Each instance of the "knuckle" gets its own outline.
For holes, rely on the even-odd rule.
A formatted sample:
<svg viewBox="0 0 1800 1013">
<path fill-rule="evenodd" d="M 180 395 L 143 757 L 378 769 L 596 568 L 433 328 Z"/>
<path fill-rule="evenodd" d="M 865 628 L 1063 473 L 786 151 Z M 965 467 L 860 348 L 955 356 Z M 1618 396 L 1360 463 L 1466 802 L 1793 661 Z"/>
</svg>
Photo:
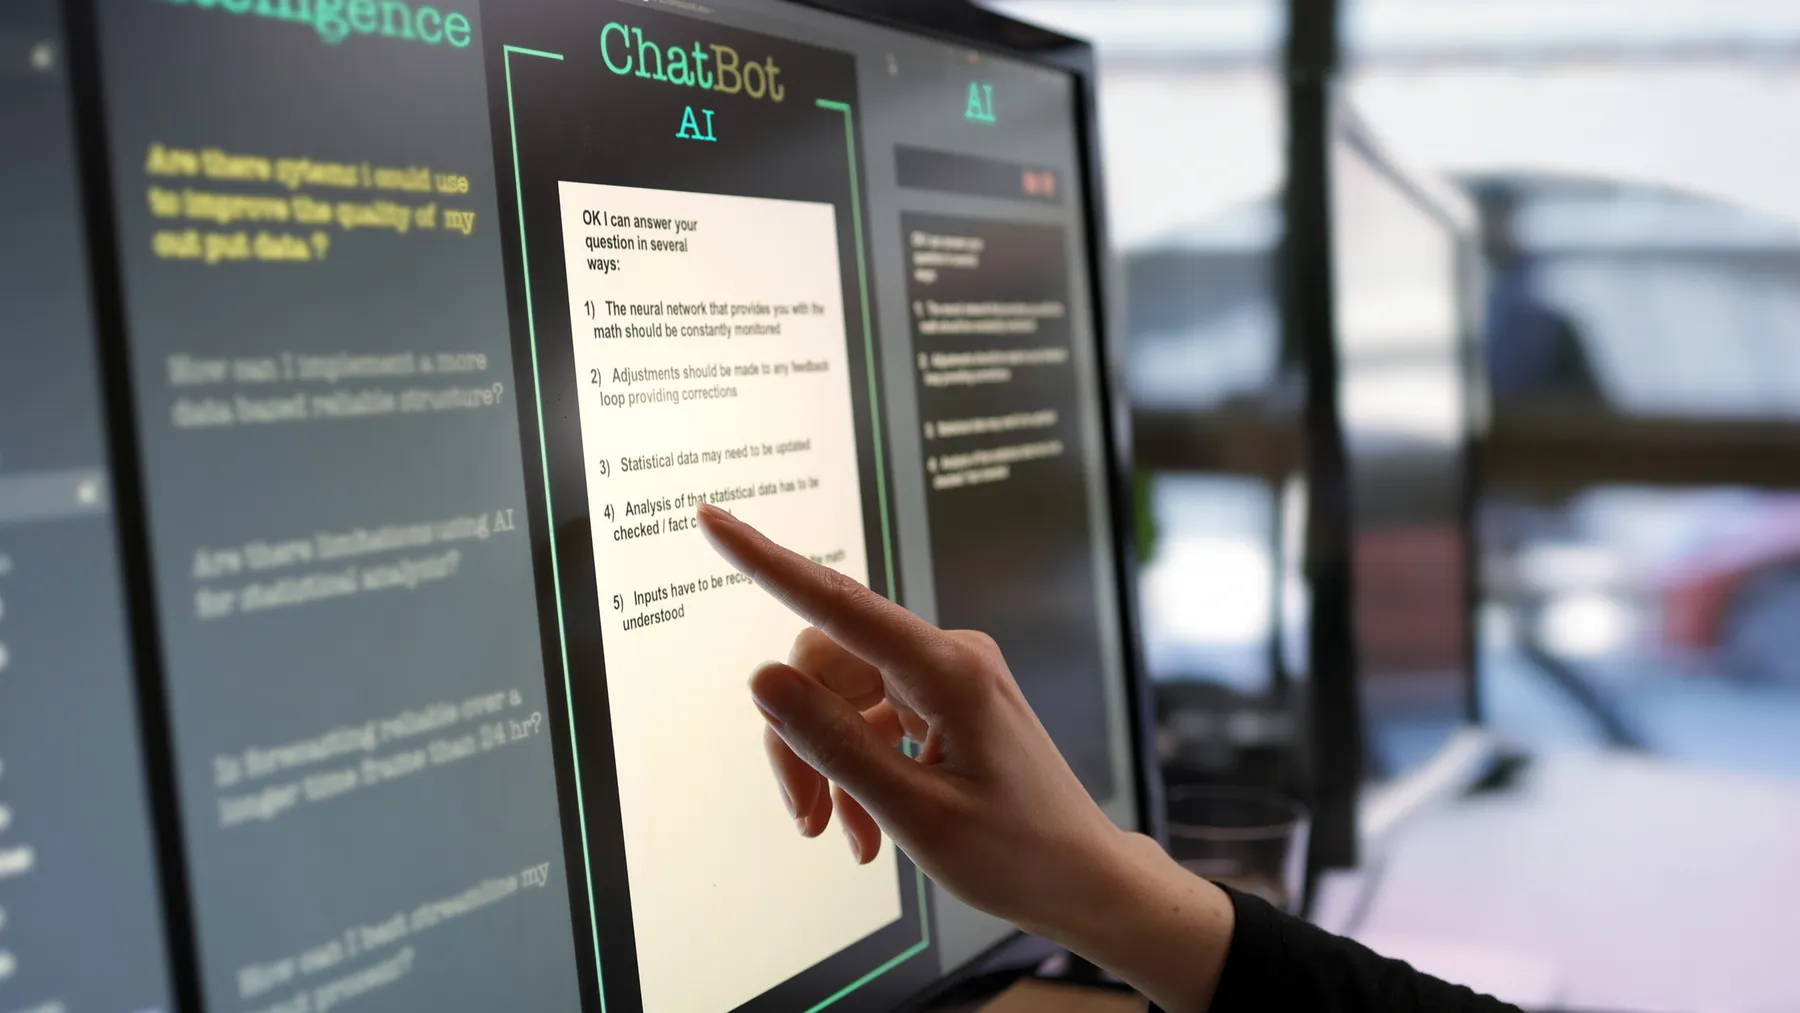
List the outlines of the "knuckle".
<svg viewBox="0 0 1800 1013">
<path fill-rule="evenodd" d="M 869 600 L 873 593 L 853 578 L 839 571 L 827 569 L 822 579 L 826 598 L 832 603 L 833 620 L 846 615 L 867 611 L 871 604 Z M 830 632 L 828 628 L 821 631 L 826 634 Z"/>
<path fill-rule="evenodd" d="M 827 585 L 835 596 L 845 599 L 849 604 L 856 605 L 864 604 L 864 598 L 869 593 L 866 587 L 847 574 L 837 570 L 828 570 L 826 579 Z"/>
<path fill-rule="evenodd" d="M 1006 666 L 995 642 L 986 634 L 970 631 L 958 631 L 951 640 L 952 662 L 961 677 L 960 681 L 973 690 L 990 691 L 1006 681 Z"/>
<path fill-rule="evenodd" d="M 963 630 L 960 635 L 970 651 L 974 651 L 979 658 L 987 660 L 995 659 L 1001 652 L 1001 647 L 996 640 L 980 630 Z"/>
<path fill-rule="evenodd" d="M 987 633 L 976 630 L 959 630 L 954 632 L 953 637 L 960 654 L 968 661 L 983 665 L 990 664 L 1000 657 L 1000 649 L 996 641 Z"/>
</svg>

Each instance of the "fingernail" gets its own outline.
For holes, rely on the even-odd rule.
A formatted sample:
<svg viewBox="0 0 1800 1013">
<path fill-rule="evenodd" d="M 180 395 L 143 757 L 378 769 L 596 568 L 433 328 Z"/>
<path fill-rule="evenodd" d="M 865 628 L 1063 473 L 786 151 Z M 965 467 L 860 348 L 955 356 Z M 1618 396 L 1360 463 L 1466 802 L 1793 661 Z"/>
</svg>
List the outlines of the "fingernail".
<svg viewBox="0 0 1800 1013">
<path fill-rule="evenodd" d="M 770 663 L 757 670 L 751 677 L 750 688 L 753 699 L 760 710 L 773 722 L 779 725 L 785 724 L 787 720 L 804 701 L 806 690 L 798 673 L 784 665 L 776 663 Z"/>
<path fill-rule="evenodd" d="M 847 824 L 844 824 L 841 828 L 849 847 L 852 856 L 855 861 L 861 864 L 862 858 L 860 843 Z"/>
<path fill-rule="evenodd" d="M 732 525 L 742 524 L 728 511 L 709 503 L 700 505 L 697 510 L 697 516 L 702 520 L 717 524 Z"/>
<path fill-rule="evenodd" d="M 799 815 L 795 804 L 785 785 L 778 783 L 778 787 L 781 793 L 783 803 L 792 818 L 799 822 Z"/>
</svg>

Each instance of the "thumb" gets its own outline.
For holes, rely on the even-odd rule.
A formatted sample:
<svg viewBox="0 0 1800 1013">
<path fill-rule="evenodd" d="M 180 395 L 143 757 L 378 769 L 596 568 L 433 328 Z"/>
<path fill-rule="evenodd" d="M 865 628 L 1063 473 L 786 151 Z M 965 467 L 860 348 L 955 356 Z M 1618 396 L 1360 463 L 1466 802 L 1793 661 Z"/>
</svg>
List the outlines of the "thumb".
<svg viewBox="0 0 1800 1013">
<path fill-rule="evenodd" d="M 816 680 L 787 665 L 773 662 L 758 669 L 750 680 L 751 695 L 777 734 L 802 761 L 845 791 L 877 817 L 896 816 L 905 810 L 908 799 L 925 787 L 920 781 L 927 773 L 887 742 L 847 700 Z"/>
</svg>

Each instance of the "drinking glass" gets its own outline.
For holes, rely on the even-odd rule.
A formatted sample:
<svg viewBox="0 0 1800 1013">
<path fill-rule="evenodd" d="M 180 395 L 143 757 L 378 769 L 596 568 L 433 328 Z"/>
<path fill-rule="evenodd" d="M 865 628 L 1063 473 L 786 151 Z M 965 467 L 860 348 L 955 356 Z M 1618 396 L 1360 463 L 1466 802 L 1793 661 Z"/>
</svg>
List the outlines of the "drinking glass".
<svg viewBox="0 0 1800 1013">
<path fill-rule="evenodd" d="M 1251 788 L 1180 786 L 1166 792 L 1171 857 L 1195 874 L 1262 898 L 1288 913 L 1297 913 L 1302 899 L 1311 814 L 1300 803 L 1275 793 Z"/>
</svg>

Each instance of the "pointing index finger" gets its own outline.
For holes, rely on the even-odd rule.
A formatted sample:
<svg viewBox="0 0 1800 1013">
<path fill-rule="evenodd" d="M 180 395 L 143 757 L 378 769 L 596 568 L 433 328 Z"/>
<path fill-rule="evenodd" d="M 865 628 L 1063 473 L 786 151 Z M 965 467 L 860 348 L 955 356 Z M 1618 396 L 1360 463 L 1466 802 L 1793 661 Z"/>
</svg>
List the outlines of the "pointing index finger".
<svg viewBox="0 0 1800 1013">
<path fill-rule="evenodd" d="M 943 632 L 844 574 L 818 564 L 772 541 L 752 527 L 709 503 L 697 509 L 702 532 L 723 557 L 785 606 L 854 654 L 909 686 L 915 673 L 934 670 L 947 644 Z"/>
</svg>

